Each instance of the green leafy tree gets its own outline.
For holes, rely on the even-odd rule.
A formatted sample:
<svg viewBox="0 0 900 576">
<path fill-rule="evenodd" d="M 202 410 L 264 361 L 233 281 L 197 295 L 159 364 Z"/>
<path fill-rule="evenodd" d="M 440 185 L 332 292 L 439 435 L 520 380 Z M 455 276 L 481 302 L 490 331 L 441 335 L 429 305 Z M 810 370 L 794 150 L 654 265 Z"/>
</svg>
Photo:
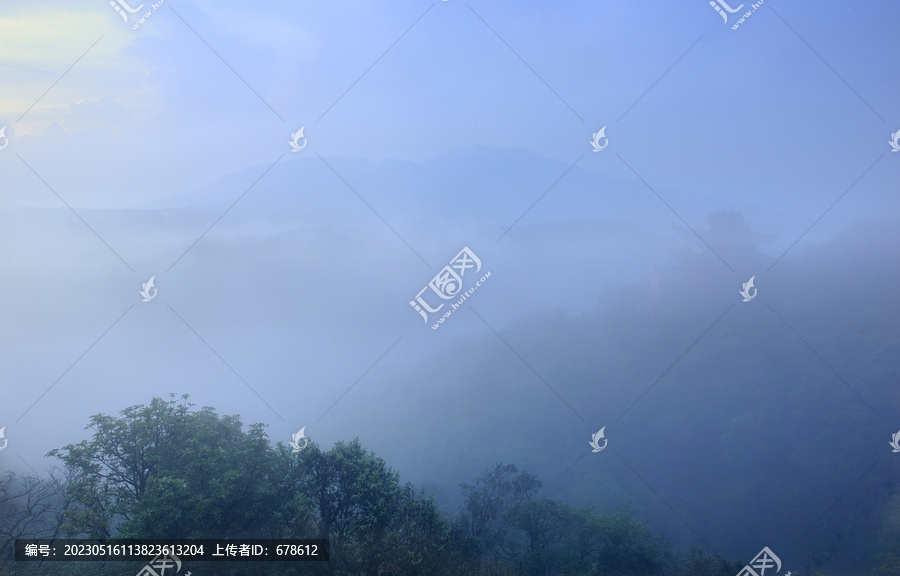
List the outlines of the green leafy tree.
<svg viewBox="0 0 900 576">
<path fill-rule="evenodd" d="M 92 438 L 49 453 L 63 460 L 72 477 L 66 492 L 77 505 L 67 513 L 69 533 L 97 537 L 110 537 L 115 531 L 120 537 L 173 538 L 238 536 L 264 533 L 271 515 L 266 512 L 275 505 L 271 485 L 272 458 L 262 425 L 254 425 L 245 433 L 237 416 L 218 416 L 212 407 L 194 411 L 184 395 L 181 402 L 154 398 L 148 406 L 130 406 L 117 418 L 101 414 L 93 416 L 88 427 L 94 431 Z"/>
<path fill-rule="evenodd" d="M 194 409 L 184 396 L 180 401 L 155 398 L 149 404 L 129 407 L 117 417 L 94 415 L 88 428 L 95 431 L 90 439 L 49 453 L 63 460 L 70 477 L 65 493 L 76 504 L 67 513 L 69 534 L 96 537 L 179 538 L 265 537 L 329 539 L 331 562 L 324 564 L 255 566 L 254 574 L 412 574 L 427 571 L 436 573 L 452 554 L 451 527 L 431 499 L 400 482 L 398 474 L 356 440 L 338 443 L 325 452 L 314 441 L 298 454 L 281 444 L 271 447 L 261 425 L 253 425 L 245 432 L 238 416 L 220 416 L 211 408 Z M 242 571 L 232 566 L 217 566 L 216 571 L 223 574 Z"/>
<path fill-rule="evenodd" d="M 519 553 L 518 566 L 529 574 L 536 576 L 542 576 L 560 573 L 582 573 L 589 566 L 585 554 L 579 554 L 579 550 L 573 545 L 572 536 L 582 526 L 583 512 L 559 501 L 544 498 L 524 501 L 515 506 L 510 517 L 513 525 L 524 533 L 527 543 Z"/>
<path fill-rule="evenodd" d="M 646 521 L 638 518 L 633 508 L 626 506 L 619 509 L 592 516 L 587 523 L 586 534 L 595 551 L 597 573 L 606 576 L 627 576 L 633 574 L 639 574 L 647 576 L 660 573 L 664 565 L 665 556 L 664 552 L 666 544 L 664 538 L 656 536 L 650 531 Z"/>
<path fill-rule="evenodd" d="M 490 557 L 495 561 L 515 557 L 523 543 L 521 535 L 511 532 L 513 517 L 518 505 L 533 498 L 543 484 L 537 477 L 527 472 L 520 472 L 514 464 L 498 464 L 486 471 L 471 484 L 465 483 L 461 484 L 461 490 L 465 500 L 458 517 L 458 523 L 469 542 L 469 546 L 476 555 Z"/>
<path fill-rule="evenodd" d="M 384 461 L 362 447 L 357 439 L 350 442 L 338 442 L 326 453 L 313 443 L 299 455 L 302 494 L 317 537 L 329 539 L 335 565 L 348 572 L 369 574 L 403 572 L 429 567 L 434 570 L 449 552 L 450 525 L 441 516 L 432 500 L 415 491 L 411 485 L 401 485 L 398 474 L 387 466 Z"/>
<path fill-rule="evenodd" d="M 661 573 L 665 564 L 665 541 L 651 532 L 645 522 L 637 518 L 635 511 L 629 507 L 599 513 L 585 508 L 577 508 L 556 500 L 534 497 L 542 484 L 536 477 L 511 465 L 498 464 L 486 471 L 471 484 L 460 485 L 465 499 L 458 516 L 457 524 L 465 537 L 461 547 L 495 565 L 503 565 L 517 572 L 534 576 L 547 576 L 559 574 L 577 574 L 611 576 L 641 575 L 648 576 Z"/>
<path fill-rule="evenodd" d="M 675 562 L 675 570 L 674 572 L 676 576 L 733 576 L 741 571 L 743 565 L 739 562 L 730 562 L 718 554 L 708 554 L 701 550 L 693 547 L 692 549 L 680 555 Z"/>
<path fill-rule="evenodd" d="M 663 558 L 663 544 L 629 508 L 603 514 L 535 496 L 543 484 L 536 477 L 509 464 L 492 466 L 470 484 L 461 484 L 464 503 L 455 522 L 448 522 L 431 498 L 400 481 L 399 474 L 355 439 L 323 451 L 314 441 L 297 454 L 280 442 L 272 447 L 261 424 L 244 428 L 238 416 L 220 416 L 211 408 L 195 409 L 184 395 L 180 400 L 155 398 L 147 405 L 130 406 L 116 417 L 100 414 L 90 418 L 91 439 L 50 452 L 64 462 L 66 482 L 56 494 L 40 481 L 30 484 L 33 500 L 17 492 L 8 504 L 0 498 L 0 521 L 5 510 L 15 511 L 28 502 L 53 502 L 41 515 L 55 531 L 74 536 L 156 538 L 321 538 L 329 540 L 330 563 L 273 563 L 253 566 L 252 573 L 260 575 L 409 576 L 421 574 L 440 576 L 548 576 L 560 574 L 614 576 L 658 574 Z M 206 567 L 222 576 L 246 573 L 246 566 L 220 565 Z M 55 566 L 42 573 L 54 574 Z M 97 565 L 98 574 L 108 569 Z"/>
</svg>

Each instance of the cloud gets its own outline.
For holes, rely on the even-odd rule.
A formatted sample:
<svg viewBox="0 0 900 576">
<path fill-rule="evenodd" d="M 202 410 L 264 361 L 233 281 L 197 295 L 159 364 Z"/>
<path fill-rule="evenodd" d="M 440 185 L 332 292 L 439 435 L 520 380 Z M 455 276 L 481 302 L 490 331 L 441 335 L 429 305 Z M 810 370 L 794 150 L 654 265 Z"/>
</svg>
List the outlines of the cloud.
<svg viewBox="0 0 900 576">
<path fill-rule="evenodd" d="M 112 105 L 107 112 L 93 114 L 98 123 L 81 128 L 97 127 L 111 129 L 122 119 L 121 103 L 114 105 L 120 95 L 138 93 L 147 73 L 139 58 L 127 49 L 142 39 L 120 25 L 113 10 L 103 10 L 103 3 L 76 3 L 29 4 L 26 9 L 7 7 L 0 15 L 0 36 L 3 40 L 3 50 L 0 57 L 4 62 L 6 80 L 0 94 L 0 115 L 15 122 L 17 135 L 42 136 L 50 125 L 63 123 L 68 116 L 78 113 L 77 107 L 85 101 L 99 102 L 103 106 Z"/>
</svg>

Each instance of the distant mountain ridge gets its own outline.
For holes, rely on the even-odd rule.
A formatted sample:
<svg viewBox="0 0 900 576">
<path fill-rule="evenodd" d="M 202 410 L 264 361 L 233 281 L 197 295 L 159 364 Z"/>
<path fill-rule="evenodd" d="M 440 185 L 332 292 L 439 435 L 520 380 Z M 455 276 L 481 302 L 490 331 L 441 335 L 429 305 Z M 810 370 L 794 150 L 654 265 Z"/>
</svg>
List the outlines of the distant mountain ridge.
<svg viewBox="0 0 900 576">
<path fill-rule="evenodd" d="M 307 219 L 311 215 L 326 219 L 348 219 L 359 209 L 369 211 L 356 195 L 360 197 L 389 222 L 429 221 L 486 222 L 509 226 L 522 216 L 522 223 L 574 220 L 604 221 L 625 220 L 669 225 L 676 218 L 640 180 L 625 180 L 601 174 L 581 165 L 572 166 L 554 159 L 542 158 L 522 149 L 494 149 L 476 146 L 458 150 L 421 163 L 393 160 L 377 162 L 358 158 L 285 157 L 273 167 L 259 166 L 239 170 L 195 191 L 147 204 L 145 208 L 181 208 L 191 206 L 229 206 L 241 197 L 235 209 L 244 214 L 259 217 Z M 721 208 L 714 201 L 692 193 L 665 191 L 674 206 L 679 206 L 689 221 L 693 216 L 690 205 L 702 205 L 698 218 L 711 209 Z"/>
</svg>

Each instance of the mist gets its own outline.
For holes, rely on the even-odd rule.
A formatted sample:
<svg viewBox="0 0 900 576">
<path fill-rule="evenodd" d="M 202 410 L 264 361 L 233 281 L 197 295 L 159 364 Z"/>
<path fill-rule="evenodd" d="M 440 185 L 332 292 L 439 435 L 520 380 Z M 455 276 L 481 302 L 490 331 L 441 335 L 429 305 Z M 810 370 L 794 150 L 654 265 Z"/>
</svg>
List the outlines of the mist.
<svg viewBox="0 0 900 576">
<path fill-rule="evenodd" d="M 872 12 L 841 4 L 815 9 L 764 2 L 743 22 L 700 1 L 695 6 L 444 2 L 364 2 L 329 6 L 275 2 L 262 6 L 168 1 L 139 26 L 102 2 L 13 3 L 0 9 L 0 30 L 13 40 L 0 60 L 0 126 L 6 125 L 7 146 L 0 150 L 0 420 L 8 445 L 0 451 L 0 470 L 42 476 L 63 465 L 50 451 L 91 439 L 90 418 L 175 395 L 264 427 L 269 442 L 287 444 L 300 428 L 323 449 L 356 439 L 430 497 L 448 518 L 467 504 L 460 486 L 499 463 L 512 464 L 544 481 L 539 496 L 590 509 L 631 506 L 676 552 L 698 547 L 743 565 L 767 545 L 794 574 L 855 574 L 900 557 L 896 536 L 899 461 L 889 446 L 900 421 L 898 317 L 900 227 L 897 79 L 898 53 L 892 50 L 900 6 L 887 4 Z"/>
</svg>

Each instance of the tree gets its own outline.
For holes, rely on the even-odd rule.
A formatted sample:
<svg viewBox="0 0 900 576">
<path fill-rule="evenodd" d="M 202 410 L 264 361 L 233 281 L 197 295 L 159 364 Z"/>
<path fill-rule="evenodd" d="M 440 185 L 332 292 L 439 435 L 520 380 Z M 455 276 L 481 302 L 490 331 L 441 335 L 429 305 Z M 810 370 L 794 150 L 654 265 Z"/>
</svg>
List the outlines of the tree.
<svg viewBox="0 0 900 576">
<path fill-rule="evenodd" d="M 724 558 L 717 554 L 708 554 L 697 548 L 694 548 L 679 556 L 675 564 L 675 576 L 733 576 L 741 571 L 742 565 L 740 562 L 729 562 Z"/>
<path fill-rule="evenodd" d="M 329 452 L 322 452 L 316 444 L 310 444 L 299 456 L 299 464 L 303 481 L 300 487 L 318 537 L 329 539 L 334 564 L 351 573 L 375 574 L 403 570 L 420 570 L 425 566 L 436 567 L 447 554 L 450 529 L 432 500 L 415 491 L 411 485 L 402 485 L 396 472 L 389 468 L 382 459 L 366 451 L 356 439 L 347 443 L 338 441 Z"/>
<path fill-rule="evenodd" d="M 595 552 L 595 562 L 600 574 L 612 576 L 624 576 L 633 574 L 652 575 L 661 571 L 664 563 L 665 540 L 661 537 L 654 536 L 647 525 L 646 521 L 638 518 L 633 508 L 627 506 L 599 515 L 592 515 L 588 520 L 585 533 Z"/>
<path fill-rule="evenodd" d="M 60 514 L 66 507 L 59 479 L 54 475 L 44 479 L 31 475 L 21 477 L 12 472 L 8 472 L 5 478 L 0 479 L 0 562 L 10 562 L 14 557 L 14 543 L 16 539 L 33 538 L 56 538 L 62 529 L 62 518 Z"/>
<path fill-rule="evenodd" d="M 33 479 L 0 483 L 0 529 L 5 534 L 43 534 L 97 537 L 170 538 L 320 538 L 329 540 L 330 563 L 267 563 L 253 566 L 253 574 L 276 576 L 307 574 L 402 576 L 431 573 L 437 576 L 473 576 L 577 574 L 611 576 L 657 573 L 662 563 L 662 543 L 629 508 L 603 514 L 536 496 L 542 484 L 538 478 L 511 465 L 497 464 L 470 483 L 460 485 L 465 500 L 453 524 L 440 513 L 433 500 L 400 479 L 399 474 L 356 439 L 323 450 L 313 441 L 297 454 L 281 442 L 272 447 L 261 424 L 244 427 L 238 416 L 220 416 L 211 408 L 195 409 L 185 396 L 128 407 L 117 417 L 99 414 L 90 418 L 91 439 L 50 452 L 65 464 L 66 484 Z M 247 572 L 247 566 L 233 565 L 207 567 L 222 576 Z M 36 570 L 49 575 L 56 567 Z"/>
<path fill-rule="evenodd" d="M 477 554 L 490 556 L 496 561 L 504 558 L 508 559 L 513 557 L 521 544 L 520 538 L 510 532 L 512 517 L 518 505 L 532 498 L 543 484 L 536 476 L 526 472 L 519 472 L 514 464 L 498 464 L 487 470 L 471 484 L 465 483 L 461 484 L 461 490 L 465 500 L 458 517 L 458 522 L 465 535 L 469 537 Z"/>
<path fill-rule="evenodd" d="M 194 409 L 184 396 L 180 401 L 155 398 L 147 405 L 131 406 L 115 417 L 99 414 L 91 418 L 92 439 L 49 453 L 63 460 L 70 477 L 65 493 L 76 505 L 67 511 L 68 533 L 74 536 L 151 538 L 210 538 L 237 537 L 328 538 L 332 561 L 325 565 L 255 567 L 254 572 L 359 574 L 412 573 L 425 569 L 436 571 L 450 553 L 451 530 L 432 500 L 400 482 L 398 474 L 356 440 L 337 443 L 326 452 L 313 442 L 297 454 L 280 443 L 272 448 L 261 425 L 253 425 L 245 432 L 238 416 L 220 416 L 211 408 Z M 216 567 L 222 574 L 238 567 Z"/>
<path fill-rule="evenodd" d="M 471 484 L 463 483 L 461 487 L 465 500 L 457 519 L 457 524 L 465 536 L 469 551 L 496 564 L 503 564 L 528 575 L 545 576 L 556 574 L 599 574 L 610 576 L 637 574 L 650 575 L 660 572 L 664 564 L 665 542 L 652 534 L 645 522 L 638 519 L 633 508 L 626 507 L 601 514 L 585 508 L 577 508 L 556 500 L 534 497 L 543 483 L 534 476 L 511 465 L 498 464 L 486 471 Z"/>
<path fill-rule="evenodd" d="M 584 554 L 580 554 L 577 548 L 573 545 L 573 537 L 584 523 L 579 523 L 583 516 L 582 511 L 556 500 L 541 498 L 522 502 L 515 507 L 511 515 L 512 524 L 527 536 L 527 544 L 519 555 L 519 567 L 529 574 L 541 576 L 559 573 L 578 573 L 589 565 Z"/>
<path fill-rule="evenodd" d="M 94 430 L 92 439 L 49 452 L 62 460 L 72 476 L 66 491 L 77 505 L 67 513 L 69 534 L 109 538 L 115 531 L 119 537 L 171 538 L 240 536 L 263 533 L 271 516 L 267 511 L 275 505 L 271 487 L 271 455 L 262 425 L 254 425 L 245 433 L 237 416 L 219 417 L 211 407 L 195 411 L 184 395 L 181 402 L 154 398 L 148 406 L 132 406 L 121 412 L 120 419 L 100 414 L 92 417 L 88 428 Z"/>
</svg>

